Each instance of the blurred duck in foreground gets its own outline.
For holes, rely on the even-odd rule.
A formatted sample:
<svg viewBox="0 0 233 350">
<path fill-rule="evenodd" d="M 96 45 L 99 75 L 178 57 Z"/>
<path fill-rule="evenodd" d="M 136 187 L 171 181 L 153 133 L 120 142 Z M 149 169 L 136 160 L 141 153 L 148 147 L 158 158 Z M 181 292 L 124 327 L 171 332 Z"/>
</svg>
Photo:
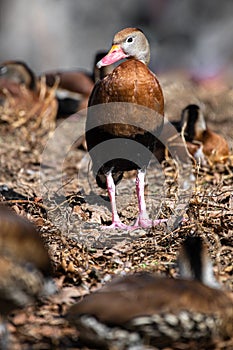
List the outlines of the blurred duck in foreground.
<svg viewBox="0 0 233 350">
<path fill-rule="evenodd" d="M 180 250 L 178 261 L 180 268 L 180 278 L 176 279 L 161 277 L 146 273 L 138 273 L 114 279 L 98 291 L 87 296 L 78 303 L 72 306 L 68 312 L 67 317 L 70 322 L 77 327 L 81 341 L 90 346 L 103 349 L 146 349 L 150 344 L 157 347 L 170 346 L 175 350 L 175 344 L 194 342 L 194 349 L 201 349 L 201 344 L 209 344 L 220 338 L 227 339 L 233 335 L 233 301 L 227 293 L 221 290 L 213 275 L 212 266 L 207 254 L 207 250 L 200 237 L 188 237 L 184 242 Z"/>
<path fill-rule="evenodd" d="M 0 64 L 0 97 L 1 119 L 14 125 L 14 127 L 18 127 L 28 122 L 33 120 L 33 125 L 35 128 L 38 126 L 54 122 L 57 112 L 57 102 L 55 98 L 55 91 L 54 87 L 50 88 L 46 85 L 44 79 L 39 79 L 27 64 L 21 61 L 6 61 Z"/>
<path fill-rule="evenodd" d="M 0 333 L 0 348 L 6 348 L 7 344 L 6 336 L 7 336 L 5 323 L 7 315 L 15 309 L 24 307 L 28 304 L 30 304 L 43 297 L 48 296 L 56 292 L 56 287 L 51 277 L 52 267 L 48 253 L 40 237 L 32 223 L 16 214 L 11 210 L 1 205 L 0 208 L 0 221 L 1 225 L 0 236 L 0 312 L 3 322 L 1 329 L 2 335 Z"/>
<path fill-rule="evenodd" d="M 209 129 L 207 125 L 204 117 L 203 112 L 199 106 L 195 104 L 191 104 L 183 109 L 181 119 L 181 129 L 184 128 L 184 135 L 189 153 L 198 161 L 203 165 L 205 165 L 207 161 L 211 164 L 216 163 L 222 163 L 226 161 L 228 157 L 229 153 L 229 147 L 226 140 L 220 135 L 216 133 Z"/>
<path fill-rule="evenodd" d="M 75 113 L 80 110 L 87 108 L 88 104 L 88 100 L 94 86 L 94 83 L 102 79 L 109 73 L 113 70 L 113 65 L 107 66 L 108 67 L 97 68 L 96 63 L 100 60 L 105 56 L 107 52 L 103 51 L 104 52 L 97 52 L 94 62 L 93 72 L 90 74 L 84 71 L 78 70 L 66 70 L 50 71 L 43 74 L 46 79 L 46 84 L 51 87 L 58 81 L 58 85 L 56 89 L 56 95 L 58 102 L 58 117 L 65 117 Z"/>
</svg>

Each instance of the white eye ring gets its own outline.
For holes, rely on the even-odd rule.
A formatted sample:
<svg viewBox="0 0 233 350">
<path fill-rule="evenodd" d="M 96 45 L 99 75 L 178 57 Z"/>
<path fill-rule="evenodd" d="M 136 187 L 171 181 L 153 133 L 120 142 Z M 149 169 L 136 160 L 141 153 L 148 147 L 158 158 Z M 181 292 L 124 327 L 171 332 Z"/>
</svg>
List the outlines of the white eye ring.
<svg viewBox="0 0 233 350">
<path fill-rule="evenodd" d="M 134 39 L 134 38 L 130 36 L 130 38 L 129 36 L 126 40 L 127 43 L 132 43 Z"/>
</svg>

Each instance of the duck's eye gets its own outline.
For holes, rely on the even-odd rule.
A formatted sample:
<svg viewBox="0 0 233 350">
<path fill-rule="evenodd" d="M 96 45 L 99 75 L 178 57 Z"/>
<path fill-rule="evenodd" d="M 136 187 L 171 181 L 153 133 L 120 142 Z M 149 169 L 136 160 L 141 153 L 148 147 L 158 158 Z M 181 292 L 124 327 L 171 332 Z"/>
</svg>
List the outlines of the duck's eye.
<svg viewBox="0 0 233 350">
<path fill-rule="evenodd" d="M 133 38 L 132 37 L 128 37 L 126 41 L 128 43 L 129 43 L 133 42 Z"/>
</svg>

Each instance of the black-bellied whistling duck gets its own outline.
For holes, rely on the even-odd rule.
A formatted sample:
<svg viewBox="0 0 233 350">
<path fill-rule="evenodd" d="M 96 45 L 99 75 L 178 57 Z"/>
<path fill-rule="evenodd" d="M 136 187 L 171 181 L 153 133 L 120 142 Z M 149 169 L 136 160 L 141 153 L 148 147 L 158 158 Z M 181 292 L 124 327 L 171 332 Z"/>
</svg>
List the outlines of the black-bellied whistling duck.
<svg viewBox="0 0 233 350">
<path fill-rule="evenodd" d="M 44 125 L 54 124 L 54 120 L 57 112 L 57 102 L 55 98 L 54 90 L 47 87 L 45 83 L 37 77 L 28 65 L 22 61 L 7 61 L 0 64 L 0 105 L 2 108 L 7 107 L 7 113 L 2 113 L 8 116 L 9 121 L 13 124 L 12 116 L 16 116 L 16 120 L 13 126 L 18 127 L 32 119 L 34 120 L 34 125 L 37 126 L 41 124 Z"/>
<path fill-rule="evenodd" d="M 56 287 L 51 277 L 52 269 L 51 261 L 47 251 L 40 237 L 33 224 L 26 219 L 22 218 L 13 211 L 2 205 L 0 207 L 0 221 L 1 225 L 0 236 L 0 315 L 4 319 L 12 310 L 23 307 L 33 302 L 39 298 L 56 292 Z"/>
<path fill-rule="evenodd" d="M 229 147 L 226 140 L 221 136 L 209 129 L 207 125 L 204 117 L 203 112 L 199 106 L 195 104 L 191 104 L 184 108 L 182 112 L 181 123 L 182 127 L 185 123 L 184 130 L 184 136 L 187 143 L 187 147 L 191 155 L 193 155 L 196 160 L 200 160 L 202 164 L 205 163 L 205 157 L 210 163 L 225 162 L 229 153 Z"/>
<path fill-rule="evenodd" d="M 128 229 L 135 228 L 139 226 L 147 228 L 161 221 L 152 222 L 148 216 L 144 196 L 144 184 L 145 170 L 150 160 L 152 152 L 154 148 L 156 140 L 155 134 L 158 135 L 163 126 L 164 100 L 162 91 L 159 83 L 155 75 L 147 68 L 150 58 L 150 50 L 148 41 L 142 31 L 136 28 L 126 28 L 119 32 L 114 36 L 112 48 L 107 55 L 98 62 L 97 67 L 100 68 L 114 63 L 122 59 L 126 58 L 127 60 L 120 64 L 109 74 L 103 79 L 96 83 L 89 100 L 86 128 L 86 137 L 87 147 L 93 162 L 93 170 L 96 176 L 97 184 L 103 188 L 107 188 L 112 206 L 112 224 L 109 228 L 119 228 Z M 139 209 L 139 214 L 138 218 L 133 226 L 128 226 L 121 222 L 116 208 L 115 193 L 115 186 L 122 178 L 124 171 L 127 171 L 137 169 L 138 173 L 136 181 L 136 187 Z M 95 151 L 102 142 L 110 140 L 116 140 L 120 142 L 117 147 L 125 149 L 132 147 L 132 140 L 142 145 L 148 152 L 137 151 L 137 163 L 132 159 L 122 159 L 125 157 L 116 157 L 101 164 L 103 157 L 103 152 L 109 155 L 111 151 L 108 144 L 105 150 Z M 101 104 L 103 108 L 106 104 L 110 107 L 108 111 L 100 110 L 98 114 L 93 106 Z M 134 107 L 130 113 L 131 106 L 135 106 Z M 146 107 L 140 109 L 138 106 Z M 125 103 L 124 107 L 121 103 Z M 111 111 L 111 104 L 113 107 Z"/>
<path fill-rule="evenodd" d="M 180 273 L 182 277 L 175 279 L 156 276 L 148 273 L 138 273 L 114 279 L 99 290 L 85 297 L 78 303 L 72 306 L 67 315 L 68 320 L 77 327 L 81 340 L 86 344 L 103 349 L 122 349 L 137 348 L 144 349 L 143 345 L 153 345 L 157 348 L 161 346 L 173 346 L 175 342 L 184 343 L 196 341 L 194 349 L 201 348 L 201 342 L 208 344 L 220 337 L 232 337 L 233 331 L 233 301 L 227 293 L 222 290 L 214 278 L 211 263 L 206 253 L 206 249 L 200 237 L 188 237 L 183 244 L 179 256 Z"/>
</svg>

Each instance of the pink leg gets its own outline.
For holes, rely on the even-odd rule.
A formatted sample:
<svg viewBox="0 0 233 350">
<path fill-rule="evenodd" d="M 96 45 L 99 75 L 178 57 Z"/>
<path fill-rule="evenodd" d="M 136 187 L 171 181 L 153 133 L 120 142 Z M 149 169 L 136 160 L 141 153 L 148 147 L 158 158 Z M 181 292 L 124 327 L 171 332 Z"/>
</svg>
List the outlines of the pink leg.
<svg viewBox="0 0 233 350">
<path fill-rule="evenodd" d="M 112 176 L 111 171 L 106 175 L 107 183 L 107 187 L 110 200 L 111 204 L 112 214 L 112 224 L 109 226 L 105 226 L 102 228 L 116 228 L 125 229 L 129 230 L 127 229 L 132 228 L 123 223 L 121 221 L 117 212 L 115 196 L 115 186 L 114 181 Z"/>
<path fill-rule="evenodd" d="M 145 200 L 144 193 L 144 189 L 145 171 L 143 170 L 138 170 L 138 172 L 136 180 L 136 189 L 138 201 L 139 211 L 139 215 L 135 223 L 132 227 L 134 229 L 139 227 L 148 228 L 159 224 L 162 222 L 166 222 L 167 220 L 168 219 L 154 220 L 154 221 L 150 219 L 147 213 Z"/>
</svg>

